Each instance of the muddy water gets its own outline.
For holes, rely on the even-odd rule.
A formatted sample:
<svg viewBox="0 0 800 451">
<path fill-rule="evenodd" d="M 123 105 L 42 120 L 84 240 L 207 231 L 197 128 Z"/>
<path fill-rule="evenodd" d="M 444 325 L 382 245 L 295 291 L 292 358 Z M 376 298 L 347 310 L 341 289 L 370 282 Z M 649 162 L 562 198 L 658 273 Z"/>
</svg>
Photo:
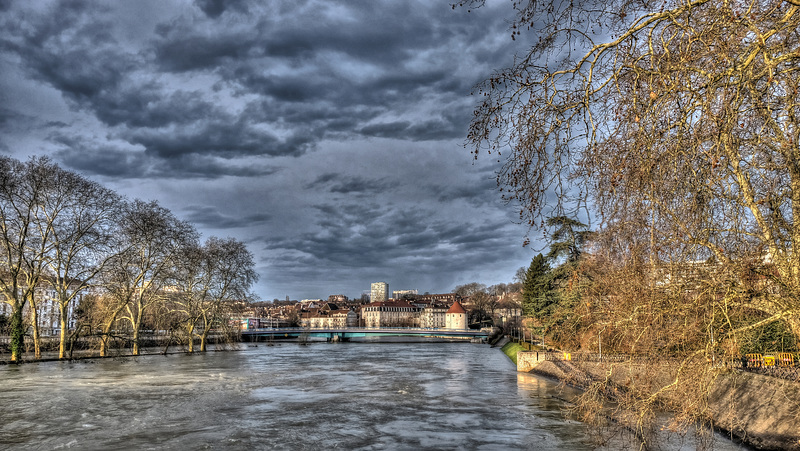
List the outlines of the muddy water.
<svg viewBox="0 0 800 451">
<path fill-rule="evenodd" d="M 564 396 L 552 381 L 517 372 L 502 352 L 484 345 L 460 343 L 314 343 L 305 347 L 291 342 L 273 346 L 244 347 L 238 352 L 213 352 L 201 355 L 148 356 L 128 359 L 86 361 L 74 363 L 53 362 L 0 367 L 0 449 L 139 449 L 229 449 L 238 450 L 271 449 L 303 450 L 334 449 L 392 450 L 445 449 L 483 450 L 522 449 L 577 450 L 594 448 L 584 424 L 563 418 Z M 734 445 L 721 439 L 714 449 L 737 449 Z"/>
</svg>

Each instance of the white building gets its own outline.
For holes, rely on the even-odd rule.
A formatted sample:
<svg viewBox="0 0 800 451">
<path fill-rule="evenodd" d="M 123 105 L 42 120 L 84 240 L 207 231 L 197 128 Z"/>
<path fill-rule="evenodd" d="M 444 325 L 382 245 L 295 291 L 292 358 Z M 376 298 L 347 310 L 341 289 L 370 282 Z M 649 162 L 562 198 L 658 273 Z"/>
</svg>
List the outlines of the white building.
<svg viewBox="0 0 800 451">
<path fill-rule="evenodd" d="M 371 328 L 382 327 L 409 327 L 418 326 L 418 318 L 420 309 L 404 301 L 391 300 L 384 302 L 374 302 L 362 307 L 361 312 L 365 327 Z"/>
<path fill-rule="evenodd" d="M 376 282 L 371 284 L 371 296 L 370 300 L 372 303 L 379 302 L 383 302 L 388 300 L 388 283 L 384 282 Z"/>
<path fill-rule="evenodd" d="M 420 314 L 419 321 L 420 327 L 425 328 L 435 328 L 433 329 L 445 328 L 446 324 L 446 312 L 449 310 L 445 307 L 433 305 L 429 305 L 424 308 Z"/>
<path fill-rule="evenodd" d="M 458 301 L 455 301 L 448 311 L 446 312 L 445 319 L 445 329 L 462 330 L 467 329 L 467 315 L 466 311 Z"/>
</svg>

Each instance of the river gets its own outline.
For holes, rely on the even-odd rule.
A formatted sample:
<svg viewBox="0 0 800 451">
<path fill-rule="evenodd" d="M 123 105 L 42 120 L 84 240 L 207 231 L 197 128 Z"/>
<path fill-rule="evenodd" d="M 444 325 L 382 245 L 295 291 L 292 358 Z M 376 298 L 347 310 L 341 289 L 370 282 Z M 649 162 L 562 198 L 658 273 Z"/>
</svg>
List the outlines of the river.
<svg viewBox="0 0 800 451">
<path fill-rule="evenodd" d="M 510 361 L 497 349 L 485 345 L 461 343 L 313 343 L 307 346 L 285 341 L 274 346 L 242 347 L 242 351 L 64 362 L 48 362 L 0 367 L 0 449 L 46 450 L 171 449 L 402 450 L 439 449 L 487 450 L 522 449 L 563 450 L 594 449 L 587 426 L 564 418 L 566 392 L 562 392 L 553 381 L 528 374 L 518 374 Z M 718 437 L 714 450 L 740 449 L 734 444 Z M 679 449 L 688 444 L 679 440 L 666 448 Z"/>
</svg>

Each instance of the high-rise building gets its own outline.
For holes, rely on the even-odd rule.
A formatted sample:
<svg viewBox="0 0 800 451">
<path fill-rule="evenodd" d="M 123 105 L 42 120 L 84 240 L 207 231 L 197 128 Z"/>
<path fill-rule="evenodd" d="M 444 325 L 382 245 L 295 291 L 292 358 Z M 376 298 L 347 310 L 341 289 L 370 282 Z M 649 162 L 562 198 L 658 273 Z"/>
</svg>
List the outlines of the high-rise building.
<svg viewBox="0 0 800 451">
<path fill-rule="evenodd" d="M 371 302 L 385 302 L 388 298 L 388 283 L 384 282 L 376 282 L 371 284 Z"/>
</svg>

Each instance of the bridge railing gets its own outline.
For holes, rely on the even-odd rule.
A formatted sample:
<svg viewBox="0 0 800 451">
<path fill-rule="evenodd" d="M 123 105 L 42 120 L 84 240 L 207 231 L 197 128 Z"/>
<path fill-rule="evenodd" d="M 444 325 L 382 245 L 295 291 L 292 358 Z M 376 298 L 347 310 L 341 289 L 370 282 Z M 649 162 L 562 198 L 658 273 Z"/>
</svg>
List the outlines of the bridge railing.
<svg viewBox="0 0 800 451">
<path fill-rule="evenodd" d="M 386 331 L 414 331 L 437 332 L 466 332 L 478 334 L 487 333 L 479 330 L 469 329 L 458 330 L 460 329 L 432 328 L 408 327 L 331 327 L 315 328 L 293 327 L 289 328 L 285 327 L 276 327 L 274 328 L 267 328 L 245 329 L 242 330 L 243 333 L 260 333 L 273 332 L 277 333 L 284 332 L 308 332 L 312 333 L 317 332 L 336 331 L 351 332 L 371 331 L 375 332 Z"/>
</svg>

